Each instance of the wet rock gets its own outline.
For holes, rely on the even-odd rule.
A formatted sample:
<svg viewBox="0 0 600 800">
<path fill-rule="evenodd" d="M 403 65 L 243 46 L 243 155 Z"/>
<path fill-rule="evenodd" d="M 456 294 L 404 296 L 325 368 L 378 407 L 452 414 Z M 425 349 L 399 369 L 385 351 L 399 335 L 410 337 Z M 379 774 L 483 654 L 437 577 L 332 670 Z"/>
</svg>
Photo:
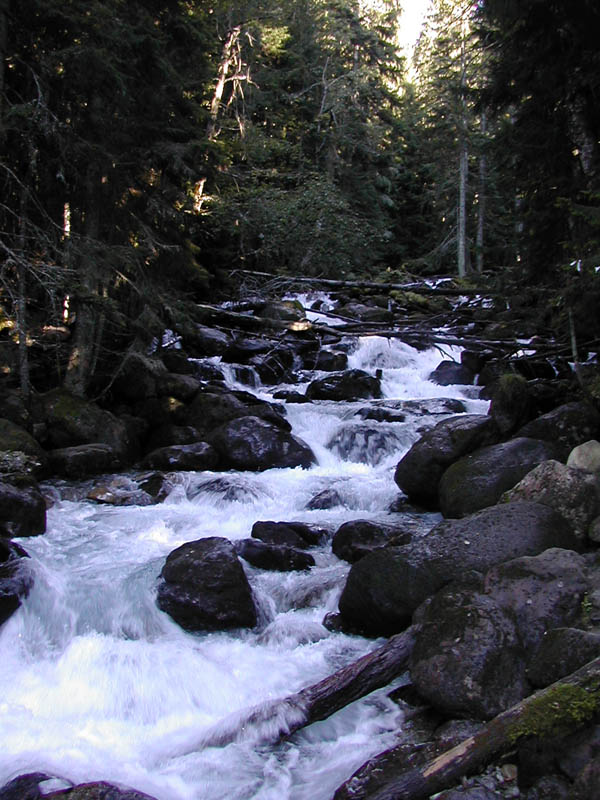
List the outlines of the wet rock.
<svg viewBox="0 0 600 800">
<path fill-rule="evenodd" d="M 528 664 L 527 671 L 528 679 L 535 688 L 543 688 L 572 673 L 588 662 L 600 656 L 600 634 L 575 628 L 565 627 L 560 627 L 546 632 L 538 648 L 534 653 Z"/>
<path fill-rule="evenodd" d="M 396 526 L 373 522 L 368 520 L 352 520 L 341 525 L 335 533 L 332 542 L 332 552 L 340 558 L 352 564 L 376 549 L 392 544 L 399 545 L 408 544 L 412 538 L 410 533 L 400 530 Z"/>
<path fill-rule="evenodd" d="M 265 384 L 272 385 L 282 381 L 289 376 L 289 372 L 294 364 L 294 350 L 288 346 L 283 345 L 276 347 L 272 347 L 268 353 L 253 356 L 249 361 L 249 365 L 255 369 L 261 380 Z"/>
<path fill-rule="evenodd" d="M 511 502 L 515 500 L 527 500 L 548 505 L 562 515 L 571 525 L 575 534 L 583 541 L 593 520 L 600 514 L 600 482 L 596 476 L 583 470 L 572 468 L 554 460 L 541 462 L 517 484 L 502 496 L 503 502 Z"/>
<path fill-rule="evenodd" d="M 395 482 L 410 500 L 429 508 L 439 508 L 438 491 L 439 483 L 446 469 L 464 455 L 487 445 L 498 442 L 500 435 L 493 419 L 486 415 L 463 415 L 449 418 L 440 422 L 427 432 L 414 444 L 397 465 L 394 477 Z"/>
<path fill-rule="evenodd" d="M 0 482 L 0 537 L 15 538 L 38 535 L 44 533 L 46 529 L 46 503 L 39 489 L 35 483 L 25 483 L 18 485 L 13 485 L 6 482 Z"/>
<path fill-rule="evenodd" d="M 157 600 L 159 607 L 169 615 L 186 630 L 221 630 L 243 627 L 253 627 L 256 623 L 256 610 L 250 587 L 244 571 L 232 545 L 228 540 L 216 536 L 184 544 L 169 554 L 160 575 L 163 581 L 159 584 Z"/>
<path fill-rule="evenodd" d="M 376 550 L 352 565 L 339 602 L 340 611 L 348 623 L 373 635 L 388 635 L 402 630 L 410 624 L 414 611 L 427 598 L 451 581 L 461 579 L 467 569 L 485 572 L 494 565 L 524 555 L 536 555 L 551 547 L 572 548 L 577 541 L 565 521 L 549 507 L 540 504 L 521 502 L 488 508 L 460 520 L 445 520 L 434 527 L 427 536 L 407 545 Z"/>
<path fill-rule="evenodd" d="M 429 380 L 436 384 L 444 386 L 453 385 L 470 385 L 474 383 L 475 375 L 470 369 L 463 364 L 450 360 L 446 360 L 441 362 L 429 376 Z"/>
<path fill-rule="evenodd" d="M 186 408 L 180 410 L 178 417 L 178 423 L 196 428 L 203 437 L 211 435 L 217 428 L 233 420 L 250 416 L 259 418 L 286 431 L 290 431 L 291 427 L 278 407 L 272 404 L 259 400 L 255 397 L 244 392 L 217 391 L 213 389 L 209 392 L 200 392 Z"/>
<path fill-rule="evenodd" d="M 322 349 L 318 353 L 315 359 L 304 364 L 304 369 L 313 369 L 319 371 L 338 372 L 346 369 L 348 364 L 348 357 L 346 353 L 338 352 Z"/>
<path fill-rule="evenodd" d="M 598 794 L 598 787 L 600 787 L 600 754 L 596 754 L 592 760 L 586 764 L 576 778 L 573 785 L 569 796 L 569 800 L 597 800 Z"/>
<path fill-rule="evenodd" d="M 19 607 L 23 598 L 27 596 L 33 584 L 33 578 L 27 564 L 22 560 L 29 557 L 24 549 L 12 542 L 0 539 L 0 625 L 4 623 Z M 0 800 L 2 796 L 0 792 Z"/>
<path fill-rule="evenodd" d="M 340 506 L 345 506 L 344 500 L 339 492 L 333 488 L 325 489 L 313 496 L 306 505 L 306 510 L 326 510 Z"/>
<path fill-rule="evenodd" d="M 591 439 L 600 438 L 600 413 L 589 404 L 582 401 L 578 401 L 564 404 L 528 423 L 518 431 L 517 436 L 535 438 L 558 443 L 569 450 Z"/>
<path fill-rule="evenodd" d="M 144 475 L 135 479 L 128 476 L 117 476 L 106 482 L 94 486 L 87 494 L 87 499 L 102 504 L 117 506 L 147 506 L 155 504 L 165 499 L 171 487 L 167 483 L 165 476 L 155 472 L 154 475 Z"/>
<path fill-rule="evenodd" d="M 111 392 L 114 398 L 124 402 L 133 403 L 157 395 L 157 382 L 159 377 L 167 372 L 163 363 L 159 359 L 150 357 L 138 352 L 129 352 L 126 357 L 119 372 L 112 385 Z M 60 404 L 64 404 L 63 397 Z"/>
<path fill-rule="evenodd" d="M 43 794 L 43 798 L 56 798 L 56 800 L 149 800 L 154 800 L 156 799 L 144 793 L 131 789 L 126 789 L 104 782 L 94 782 L 96 783 L 81 784 L 70 788 Z"/>
<path fill-rule="evenodd" d="M 50 779 L 52 777 L 44 773 L 36 772 L 18 776 L 0 788 L 0 800 L 39 800 L 42 796 L 39 784 Z"/>
<path fill-rule="evenodd" d="M 121 465 L 117 454 L 112 446 L 102 443 L 90 443 L 81 445 L 55 449 L 48 452 L 50 470 L 56 475 L 71 479 L 76 479 L 114 470 Z"/>
<path fill-rule="evenodd" d="M 314 559 L 310 554 L 296 548 L 283 545 L 276 545 L 250 538 L 233 543 L 237 554 L 254 566 L 262 569 L 280 571 L 287 571 L 306 570 L 315 565 Z"/>
<path fill-rule="evenodd" d="M 401 436 L 393 429 L 367 423 L 344 423 L 327 444 L 327 448 L 338 455 L 342 460 L 351 461 L 355 463 L 364 463 L 376 466 L 384 460 L 398 451 L 404 443 Z"/>
<path fill-rule="evenodd" d="M 353 369 L 338 373 L 333 373 L 323 378 L 312 381 L 307 387 L 306 396 L 312 400 L 323 400 L 346 401 L 355 399 L 376 398 L 381 397 L 381 387 L 379 379 L 362 370 Z"/>
<path fill-rule="evenodd" d="M 484 447 L 455 461 L 443 474 L 439 483 L 439 497 L 441 513 L 448 518 L 459 518 L 497 503 L 504 492 L 512 488 L 529 472 L 542 462 L 553 459 L 560 459 L 562 452 L 561 447 L 552 442 L 526 438 L 517 438 L 504 443 Z"/>
<path fill-rule="evenodd" d="M 315 457 L 309 446 L 303 441 L 277 426 L 255 416 L 245 416 L 231 421 L 222 425 L 216 430 L 211 438 L 213 444 L 227 468 L 258 471 L 272 468 L 297 467 L 309 468 L 315 461 Z"/>
<path fill-rule="evenodd" d="M 276 545 L 283 545 L 295 548 L 303 549 L 308 546 L 319 544 L 323 534 L 316 529 L 313 529 L 303 523 L 267 521 L 256 521 L 252 527 L 251 536 L 266 543 Z"/>
<path fill-rule="evenodd" d="M 185 471 L 198 471 L 214 469 L 218 465 L 219 457 L 216 450 L 209 444 L 205 442 L 196 442 L 192 444 L 175 445 L 156 449 L 146 455 L 142 461 L 142 468 L 170 471 L 176 470 Z"/>
</svg>

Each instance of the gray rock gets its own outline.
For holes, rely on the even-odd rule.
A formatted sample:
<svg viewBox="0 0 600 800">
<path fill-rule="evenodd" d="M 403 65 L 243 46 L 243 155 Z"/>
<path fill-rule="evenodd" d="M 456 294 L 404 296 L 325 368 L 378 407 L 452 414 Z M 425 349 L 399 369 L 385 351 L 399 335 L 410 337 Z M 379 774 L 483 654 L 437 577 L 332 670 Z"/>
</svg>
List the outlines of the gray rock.
<svg viewBox="0 0 600 800">
<path fill-rule="evenodd" d="M 600 443 L 596 440 L 589 440 L 574 448 L 569 455 L 567 459 L 567 466 L 577 469 L 596 474 L 600 474 Z"/>
<path fill-rule="evenodd" d="M 27 483 L 16 486 L 5 482 L 0 482 L 0 537 L 13 538 L 38 535 L 44 533 L 46 529 L 46 503 L 36 483 Z"/>
<path fill-rule="evenodd" d="M 333 400 L 338 401 L 369 398 L 381 398 L 381 388 L 379 379 L 362 370 L 353 369 L 338 373 L 333 373 L 323 378 L 312 381 L 307 388 L 306 395 L 310 400 Z"/>
<path fill-rule="evenodd" d="M 175 445 L 156 449 L 145 456 L 142 462 L 142 468 L 171 471 L 176 470 L 191 471 L 213 470 L 218 464 L 219 458 L 217 451 L 209 444 L 205 442 L 196 442 L 192 444 Z"/>
<path fill-rule="evenodd" d="M 409 532 L 400 530 L 396 526 L 384 524 L 367 520 L 352 520 L 341 525 L 335 533 L 332 542 L 332 551 L 339 558 L 353 563 L 378 548 L 392 544 L 399 545 L 408 544 L 412 538 Z"/>
<path fill-rule="evenodd" d="M 543 688 L 573 672 L 600 655 L 600 634 L 587 631 L 578 628 L 560 627 L 546 632 L 539 646 L 528 663 L 527 671 L 528 677 L 533 686 L 537 688 Z"/>
<path fill-rule="evenodd" d="M 455 461 L 442 475 L 439 485 L 439 497 L 441 513 L 448 518 L 459 518 L 497 503 L 504 492 L 516 485 L 526 474 L 543 461 L 560 458 L 561 450 L 556 444 L 541 440 L 525 438 L 517 438 L 507 442 L 482 448 Z"/>
<path fill-rule="evenodd" d="M 397 485 L 412 501 L 430 508 L 439 508 L 438 489 L 441 478 L 447 468 L 461 457 L 484 446 L 497 442 L 499 438 L 499 432 L 493 420 L 488 415 L 460 415 L 442 421 L 429 430 L 414 444 L 397 465 L 394 478 Z"/>
<path fill-rule="evenodd" d="M 339 602 L 339 609 L 348 624 L 374 635 L 388 635 L 404 629 L 410 622 L 414 611 L 424 600 L 451 581 L 460 579 L 468 569 L 485 572 L 494 565 L 525 555 L 536 555 L 551 547 L 576 548 L 576 539 L 563 518 L 547 506 L 524 501 L 487 508 L 461 520 L 446 520 L 435 526 L 427 536 L 407 545 L 376 550 L 352 565 Z"/>
<path fill-rule="evenodd" d="M 251 538 L 243 540 L 234 543 L 234 548 L 237 554 L 254 566 L 265 570 L 286 571 L 306 570 L 315 565 L 315 560 L 310 554 L 296 548 L 284 545 L 275 545 Z"/>
<path fill-rule="evenodd" d="M 600 413 L 588 403 L 581 401 L 577 401 L 564 404 L 528 423 L 518 431 L 517 436 L 522 437 L 535 438 L 558 443 L 569 450 L 591 439 L 600 438 Z"/>
</svg>

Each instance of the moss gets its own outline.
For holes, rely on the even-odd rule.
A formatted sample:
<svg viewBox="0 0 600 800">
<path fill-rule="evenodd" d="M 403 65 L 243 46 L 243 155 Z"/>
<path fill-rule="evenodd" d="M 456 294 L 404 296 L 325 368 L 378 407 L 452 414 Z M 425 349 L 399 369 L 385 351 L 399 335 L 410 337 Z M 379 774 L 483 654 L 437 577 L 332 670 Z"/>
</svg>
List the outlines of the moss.
<svg viewBox="0 0 600 800">
<path fill-rule="evenodd" d="M 520 399 L 525 391 L 527 391 L 528 383 L 526 379 L 522 376 L 514 373 L 504 373 L 498 378 L 497 387 L 497 392 L 502 394 L 508 403 Z"/>
<path fill-rule="evenodd" d="M 571 684 L 564 684 L 552 687 L 531 698 L 527 702 L 527 708 L 523 715 L 509 732 L 509 739 L 513 744 L 520 738 L 526 736 L 548 737 L 558 735 L 566 729 L 590 719 L 595 715 L 600 706 L 600 686 L 597 682 L 590 690 Z"/>
</svg>

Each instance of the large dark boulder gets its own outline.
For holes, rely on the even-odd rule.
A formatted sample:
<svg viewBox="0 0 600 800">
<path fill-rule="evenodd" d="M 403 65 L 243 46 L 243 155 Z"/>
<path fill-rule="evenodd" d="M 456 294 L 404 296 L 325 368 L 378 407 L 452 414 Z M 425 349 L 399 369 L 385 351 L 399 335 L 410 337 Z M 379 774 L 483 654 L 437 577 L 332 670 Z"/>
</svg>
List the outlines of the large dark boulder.
<svg viewBox="0 0 600 800">
<path fill-rule="evenodd" d="M 522 375 L 510 374 L 504 374 L 490 387 L 489 394 L 491 401 L 488 414 L 494 419 L 498 428 L 505 436 L 511 434 L 531 418 L 533 403 L 528 381 Z"/>
<path fill-rule="evenodd" d="M 411 678 L 418 693 L 438 710 L 449 715 L 483 719 L 491 718 L 529 694 L 530 688 L 526 678 L 524 655 L 514 621 L 493 599 L 472 586 L 452 584 L 438 592 L 419 618 L 422 628 L 417 636 L 410 661 Z"/>
<path fill-rule="evenodd" d="M 268 544 L 257 539 L 251 538 L 238 541 L 234 543 L 234 549 L 238 555 L 252 565 L 265 570 L 288 571 L 306 570 L 315 565 L 315 560 L 310 554 L 296 548 L 283 545 Z"/>
<path fill-rule="evenodd" d="M 452 417 L 442 421 L 426 432 L 409 450 L 397 465 L 394 478 L 396 483 L 409 499 L 428 508 L 439 508 L 438 489 L 441 478 L 447 468 L 461 457 L 484 446 L 498 442 L 501 436 L 493 419 L 486 415 L 465 414 Z"/>
<path fill-rule="evenodd" d="M 529 472 L 542 462 L 551 459 L 561 460 L 562 448 L 553 442 L 524 438 L 517 438 L 504 443 L 484 447 L 455 461 L 443 474 L 439 483 L 439 498 L 441 513 L 448 518 L 459 518 L 497 503 L 504 492 L 513 487 Z"/>
<path fill-rule="evenodd" d="M 453 580 L 459 580 L 467 570 L 486 571 L 495 564 L 526 555 L 536 555 L 551 547 L 577 548 L 576 539 L 566 522 L 549 507 L 536 503 L 519 502 L 488 508 L 461 520 L 445 520 L 434 527 L 428 535 L 406 545 L 375 550 L 352 565 L 339 602 L 339 609 L 347 623 L 372 635 L 387 635 L 400 631 L 410 624 L 413 612 L 428 597 Z"/>
<path fill-rule="evenodd" d="M 256 610 L 251 590 L 242 566 L 231 543 L 227 539 L 212 537 L 184 544 L 169 554 L 160 575 L 162 580 L 158 588 L 158 606 L 186 630 L 221 630 L 243 627 L 253 627 L 256 623 Z"/>
<path fill-rule="evenodd" d="M 122 788 L 106 782 L 93 782 L 95 783 L 82 784 L 72 787 L 48 793 L 44 792 L 42 797 L 57 800 L 156 800 L 151 796 L 133 789 Z"/>
<path fill-rule="evenodd" d="M 218 391 L 211 386 L 211 391 L 199 392 L 188 406 L 180 409 L 176 419 L 179 424 L 193 426 L 203 438 L 210 435 L 219 427 L 233 420 L 248 416 L 257 417 L 286 431 L 290 431 L 291 427 L 278 406 L 259 399 L 243 392 Z"/>
<path fill-rule="evenodd" d="M 27 483 L 17 486 L 4 482 L 0 482 L 0 537 L 13 538 L 38 535 L 44 533 L 46 529 L 46 503 L 36 483 Z"/>
<path fill-rule="evenodd" d="M 156 449 L 146 455 L 142 461 L 142 468 L 170 471 L 176 470 L 187 471 L 213 470 L 218 464 L 219 457 L 215 449 L 209 444 L 205 442 L 196 442 L 192 444 L 175 445 Z"/>
<path fill-rule="evenodd" d="M 322 540 L 324 533 L 321 529 L 312 528 L 304 523 L 281 521 L 271 521 L 257 521 L 252 525 L 251 537 L 272 545 L 284 545 L 290 547 L 302 549 L 306 547 L 319 544 Z"/>
<path fill-rule="evenodd" d="M 132 438 L 132 434 L 127 424 L 108 411 L 102 409 L 96 404 L 74 395 L 62 389 L 54 389 L 40 396 L 39 401 L 40 422 L 44 422 L 47 430 L 47 438 L 42 444 L 50 449 L 70 447 L 84 444 L 99 443 L 109 445 L 122 461 L 134 461 L 140 444 Z"/>
<path fill-rule="evenodd" d="M 411 539 L 411 534 L 400 529 L 396 526 L 367 520 L 352 520 L 342 524 L 334 534 L 332 542 L 332 551 L 339 558 L 353 563 L 379 548 L 393 544 L 398 545 L 407 544 Z"/>
<path fill-rule="evenodd" d="M 415 619 L 423 626 L 417 634 L 410 667 L 412 680 L 417 692 L 444 713 L 484 719 L 490 718 L 527 696 L 531 690 L 526 670 L 528 659 L 543 639 L 546 631 L 569 623 L 578 617 L 587 583 L 583 557 L 571 551 L 554 548 L 535 556 L 517 558 L 491 568 L 483 578 L 480 573 L 445 587 L 415 613 Z"/>
<path fill-rule="evenodd" d="M 517 484 L 502 496 L 504 501 L 511 502 L 517 500 L 527 500 L 544 504 L 553 508 L 565 518 L 571 525 L 575 534 L 583 541 L 586 537 L 592 521 L 600 515 L 600 483 L 597 476 L 584 470 L 570 467 L 554 460 L 541 462 Z"/>
<path fill-rule="evenodd" d="M 104 443 L 90 443 L 74 446 L 54 449 L 49 452 L 49 465 L 52 472 L 56 475 L 74 480 L 96 474 L 112 471 L 120 465 L 120 461 L 113 447 Z"/>
<path fill-rule="evenodd" d="M 9 419 L 0 418 L 0 453 L 23 453 L 27 456 L 26 460 L 27 464 L 31 466 L 32 473 L 39 476 L 43 474 L 47 467 L 47 455 L 35 438 L 26 430 L 22 427 Z"/>
<path fill-rule="evenodd" d="M 232 343 L 232 337 L 228 334 L 210 327 L 194 323 L 189 323 L 181 327 L 182 339 L 185 350 L 191 355 L 195 357 L 206 356 L 223 356 Z"/>
<path fill-rule="evenodd" d="M 212 443 L 219 454 L 224 465 L 228 468 L 259 471 L 277 467 L 298 467 L 309 468 L 315 461 L 315 457 L 309 446 L 303 441 L 277 426 L 255 416 L 245 416 L 229 421 L 216 430 L 211 438 Z"/>
<path fill-rule="evenodd" d="M 564 404 L 541 416 L 529 422 L 518 431 L 517 436 L 540 439 L 561 444 L 566 450 L 566 456 L 572 448 L 589 440 L 600 438 L 600 413 L 591 405 L 583 401 L 575 401 Z"/>
<path fill-rule="evenodd" d="M 11 541 L 0 540 L 0 626 L 20 607 L 22 598 L 26 597 L 33 583 L 33 579 L 27 565 L 23 560 L 29 555 L 20 547 Z"/>
<path fill-rule="evenodd" d="M 449 360 L 443 360 L 428 377 L 432 382 L 442 386 L 455 385 L 470 385 L 474 383 L 475 375 L 468 367 L 463 364 Z"/>
<path fill-rule="evenodd" d="M 381 390 L 380 379 L 372 376 L 368 373 L 359 369 L 353 369 L 338 373 L 333 373 L 323 378 L 312 381 L 307 387 L 306 396 L 313 400 L 328 400 L 341 401 L 357 399 L 381 398 Z"/>
<path fill-rule="evenodd" d="M 528 663 L 527 672 L 528 678 L 534 687 L 541 688 L 548 686 L 575 671 L 590 661 L 600 656 L 600 633 L 583 630 L 579 628 L 567 627 L 560 627 L 547 632 Z"/>
</svg>

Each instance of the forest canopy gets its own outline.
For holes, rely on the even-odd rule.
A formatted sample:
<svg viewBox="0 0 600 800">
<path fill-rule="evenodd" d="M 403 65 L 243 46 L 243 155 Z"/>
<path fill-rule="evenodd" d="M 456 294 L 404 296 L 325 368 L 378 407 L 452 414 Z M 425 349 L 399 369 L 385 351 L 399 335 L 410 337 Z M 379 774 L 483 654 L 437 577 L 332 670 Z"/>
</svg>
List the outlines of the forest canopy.
<svg viewBox="0 0 600 800">
<path fill-rule="evenodd" d="M 559 298 L 575 305 L 579 321 L 595 314 L 600 258 L 600 56 L 594 34 L 600 27 L 600 9 L 595 1 L 433 0 L 411 66 L 398 44 L 403 23 L 402 4 L 396 0 L 293 0 L 231 3 L 167 0 L 0 0 L 0 329 L 18 345 L 21 385 L 29 387 L 28 340 L 69 335 L 69 353 L 55 364 L 53 379 L 81 395 L 87 391 L 100 361 L 160 329 L 174 304 L 227 297 L 233 271 L 241 269 L 291 276 L 384 280 L 400 275 L 458 274 L 463 280 L 497 280 L 502 287 L 551 285 Z"/>
</svg>

